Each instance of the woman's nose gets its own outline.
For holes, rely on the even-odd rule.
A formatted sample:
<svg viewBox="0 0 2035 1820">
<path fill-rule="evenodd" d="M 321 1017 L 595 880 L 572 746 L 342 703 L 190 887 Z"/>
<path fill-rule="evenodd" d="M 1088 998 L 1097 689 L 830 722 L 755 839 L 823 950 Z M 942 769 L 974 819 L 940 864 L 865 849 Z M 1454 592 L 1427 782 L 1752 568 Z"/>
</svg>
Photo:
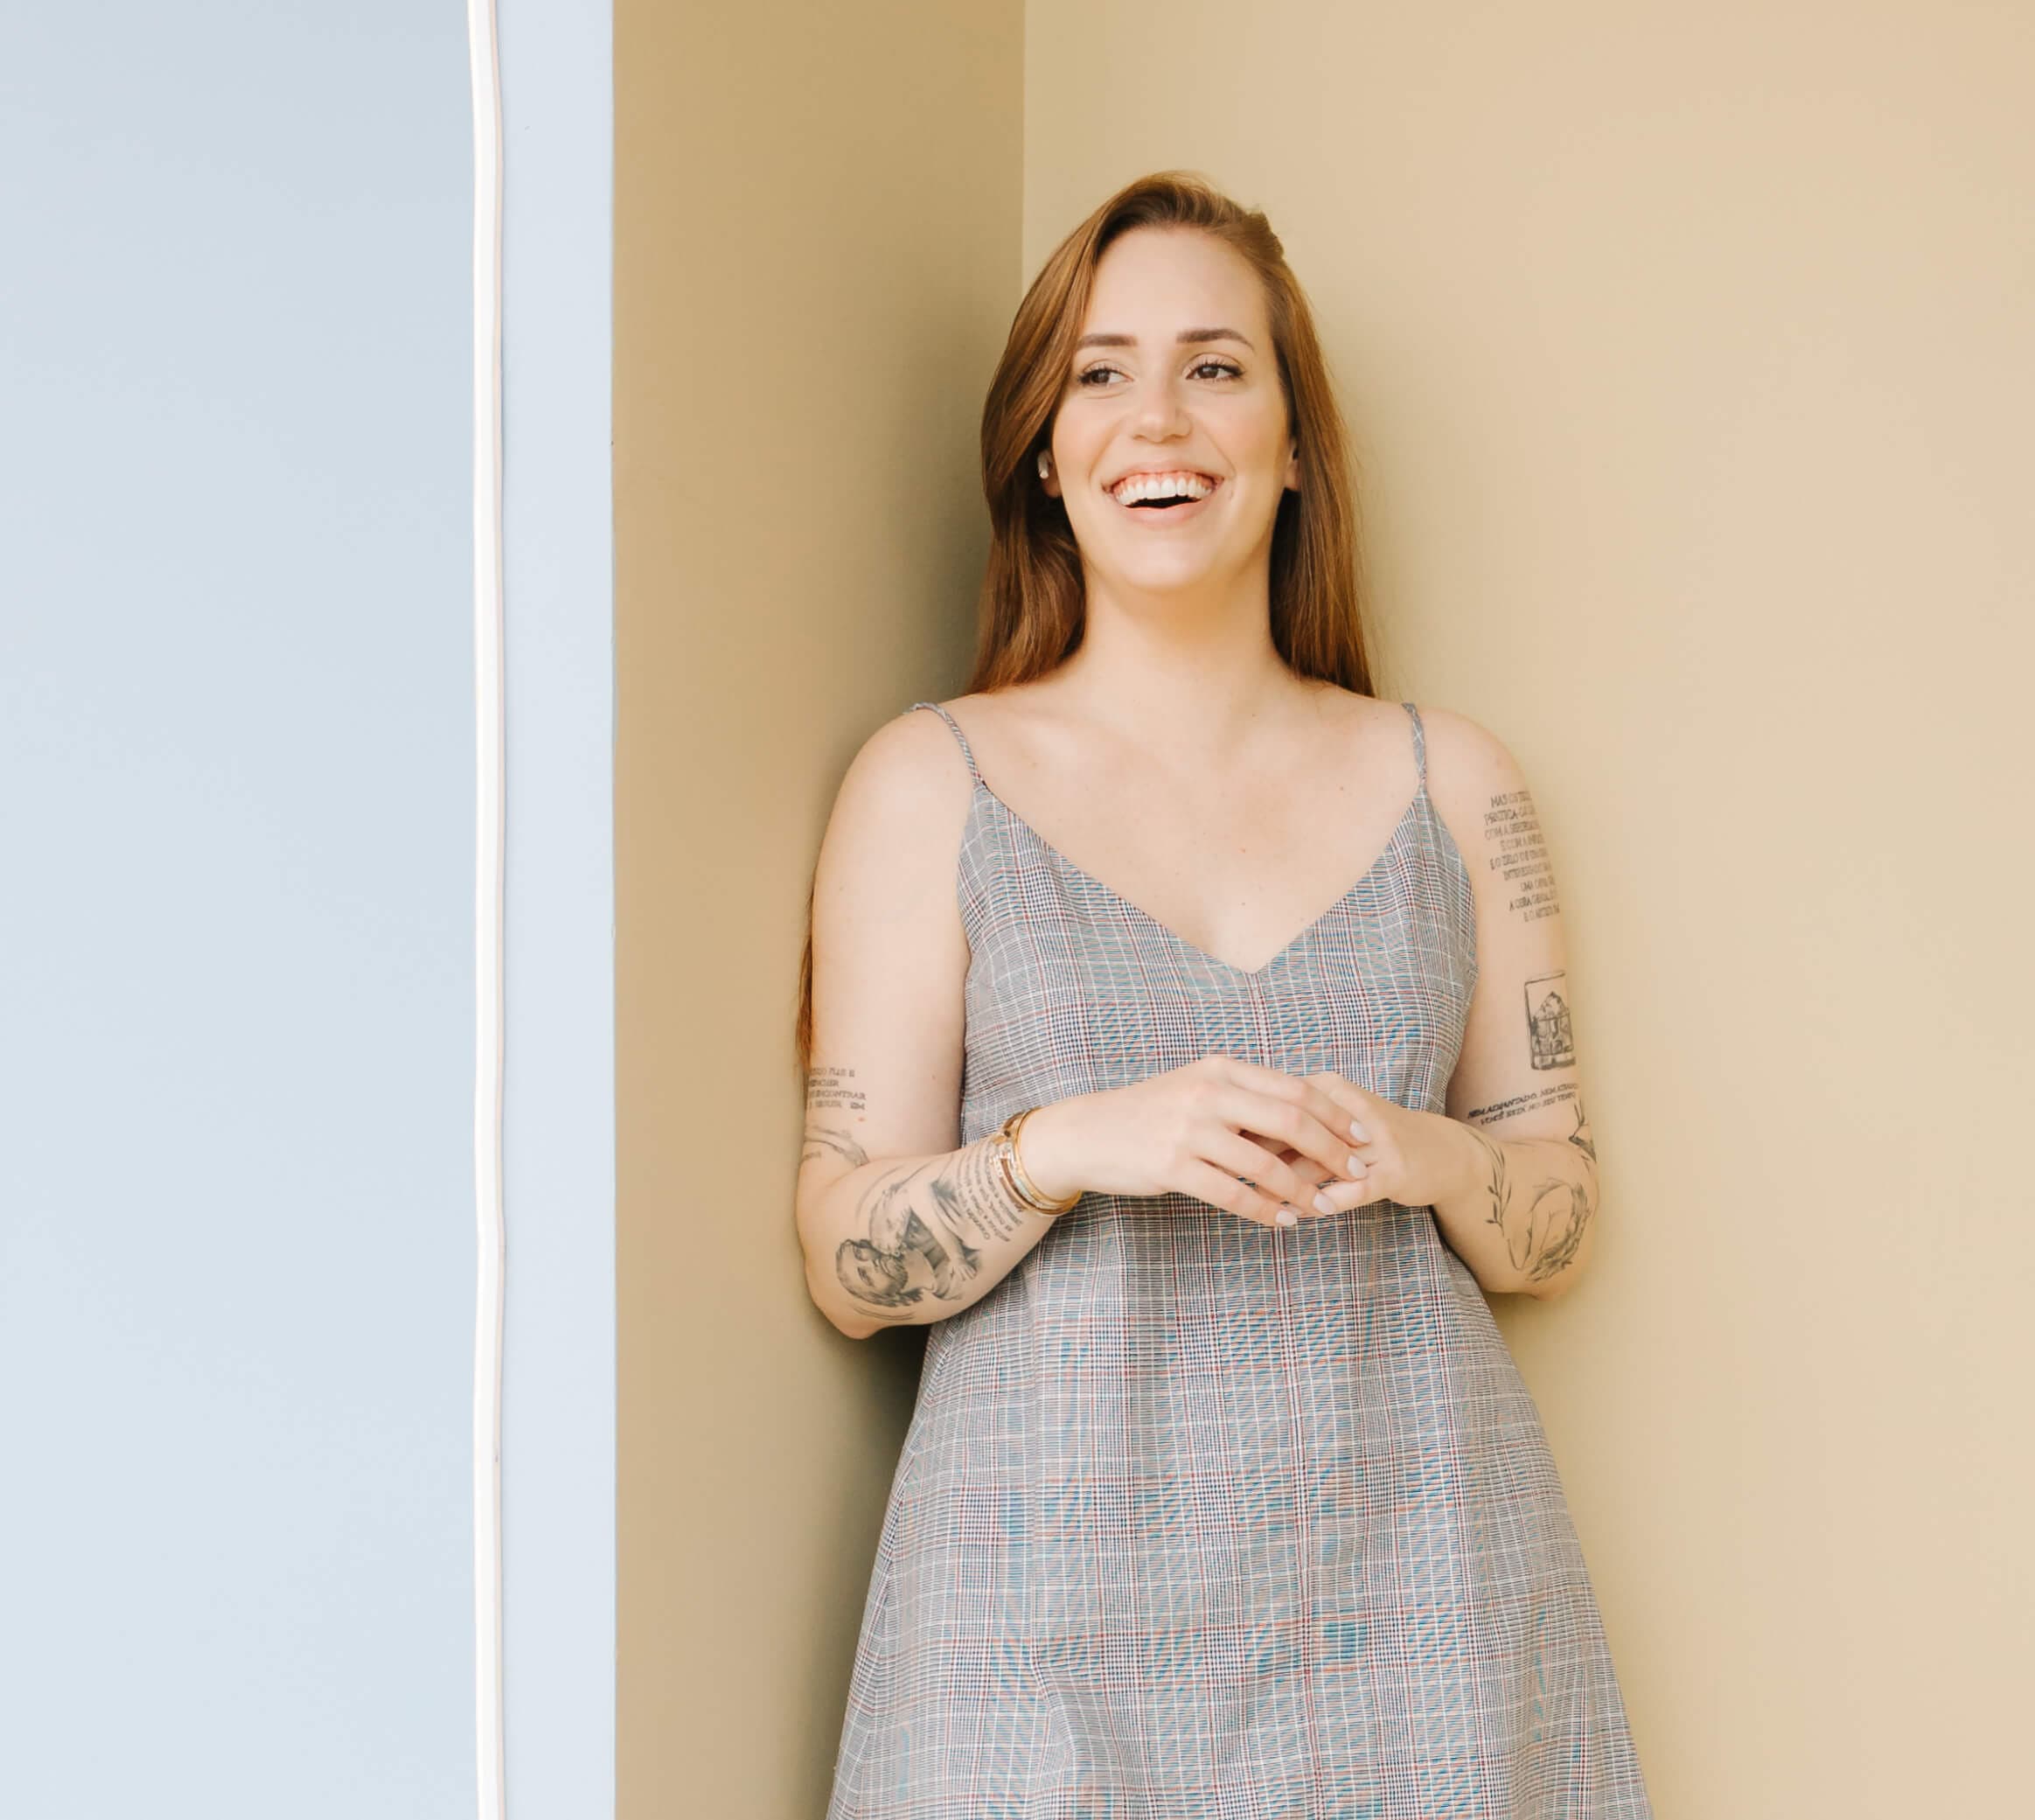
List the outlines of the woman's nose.
<svg viewBox="0 0 2035 1820">
<path fill-rule="evenodd" d="M 1146 435 L 1171 435 L 1184 426 L 1186 415 L 1184 400 L 1172 377 L 1160 377 L 1142 388 L 1137 414 L 1139 427 Z"/>
</svg>

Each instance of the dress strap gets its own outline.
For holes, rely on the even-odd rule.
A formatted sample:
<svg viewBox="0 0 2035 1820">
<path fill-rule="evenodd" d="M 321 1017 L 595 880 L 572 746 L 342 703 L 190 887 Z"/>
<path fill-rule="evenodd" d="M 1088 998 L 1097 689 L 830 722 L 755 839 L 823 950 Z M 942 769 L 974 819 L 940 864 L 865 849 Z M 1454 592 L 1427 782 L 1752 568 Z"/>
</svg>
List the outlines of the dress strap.
<svg viewBox="0 0 2035 1820">
<path fill-rule="evenodd" d="M 985 782 L 977 768 L 966 736 L 949 710 L 940 702 L 930 701 L 922 701 L 912 703 L 910 708 L 930 708 L 944 720 L 958 743 L 972 779 L 979 784 Z"/>
<path fill-rule="evenodd" d="M 1424 792 L 1426 788 L 1426 770 L 1424 727 L 1417 708 L 1411 701 L 1400 703 L 1411 718 L 1413 744 L 1419 790 Z"/>
</svg>

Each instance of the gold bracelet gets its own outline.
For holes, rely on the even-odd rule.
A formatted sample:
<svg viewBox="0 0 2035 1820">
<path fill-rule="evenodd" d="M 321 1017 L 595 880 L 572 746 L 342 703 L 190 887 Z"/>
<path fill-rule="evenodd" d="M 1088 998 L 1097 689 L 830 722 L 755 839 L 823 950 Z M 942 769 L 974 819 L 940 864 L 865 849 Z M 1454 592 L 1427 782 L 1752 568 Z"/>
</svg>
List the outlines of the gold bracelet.
<svg viewBox="0 0 2035 1820">
<path fill-rule="evenodd" d="M 1014 1197 L 1031 1210 L 1051 1219 L 1072 1208 L 1082 1198 L 1080 1189 L 1063 1200 L 1056 1200 L 1039 1190 L 1024 1168 L 1018 1147 L 1019 1133 L 1025 1120 L 1040 1107 L 1034 1105 L 1013 1113 L 999 1129 L 999 1159 L 1007 1183 Z"/>
</svg>

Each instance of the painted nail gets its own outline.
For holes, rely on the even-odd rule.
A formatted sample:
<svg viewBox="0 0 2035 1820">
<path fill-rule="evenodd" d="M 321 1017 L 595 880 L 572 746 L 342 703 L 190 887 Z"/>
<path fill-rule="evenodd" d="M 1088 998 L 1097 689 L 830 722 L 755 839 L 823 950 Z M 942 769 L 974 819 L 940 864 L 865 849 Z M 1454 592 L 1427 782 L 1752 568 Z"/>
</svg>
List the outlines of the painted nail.
<svg viewBox="0 0 2035 1820">
<path fill-rule="evenodd" d="M 1325 1214 L 1333 1213 L 1335 1210 L 1335 1203 L 1324 1193 L 1314 1196 L 1313 1203 L 1319 1211 Z"/>
<path fill-rule="evenodd" d="M 1289 1206 L 1283 1204 L 1278 1209 L 1274 1217 L 1279 1225 L 1288 1227 L 1297 1224 L 1298 1216 L 1294 1210 Z"/>
<path fill-rule="evenodd" d="M 1358 1141 L 1364 1141 L 1367 1134 L 1363 1126 L 1359 1121 L 1352 1120 L 1349 1126 L 1350 1134 Z"/>
<path fill-rule="evenodd" d="M 1348 1172 L 1354 1177 L 1360 1177 L 1366 1173 L 1366 1166 L 1361 1159 L 1353 1154 L 1347 1159 Z"/>
</svg>

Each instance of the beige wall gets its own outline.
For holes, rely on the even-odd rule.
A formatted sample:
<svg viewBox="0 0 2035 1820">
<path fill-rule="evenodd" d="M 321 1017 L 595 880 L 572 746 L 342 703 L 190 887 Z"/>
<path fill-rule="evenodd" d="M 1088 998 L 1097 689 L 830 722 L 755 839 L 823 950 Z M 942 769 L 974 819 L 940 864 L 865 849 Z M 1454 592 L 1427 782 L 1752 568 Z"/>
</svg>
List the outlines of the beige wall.
<svg viewBox="0 0 2035 1820">
<path fill-rule="evenodd" d="M 806 1300 L 791 1210 L 803 1111 L 791 1042 L 807 883 L 833 788 L 860 740 L 919 694 L 952 692 L 972 647 L 974 590 L 986 540 L 974 454 L 982 387 L 1016 301 L 1022 16 L 1016 3 L 705 6 L 623 0 L 616 13 L 616 455 L 618 721 L 617 765 L 619 1378 L 617 1810 L 624 1820 L 786 1820 L 820 1814 L 881 1513 L 916 1383 L 916 1334 L 858 1345 L 840 1336 Z"/>
<path fill-rule="evenodd" d="M 617 990 L 621 1210 L 619 1812 L 784 1820 L 819 1814 L 879 1517 L 916 1380 L 916 1335 L 844 1342 L 805 1304 L 790 1211 L 800 1111 L 789 1040 L 808 868 L 840 768 L 876 720 L 961 682 L 985 528 L 975 479 L 976 414 L 1020 284 L 1064 229 L 1127 176 L 1184 163 L 1270 210 L 1316 303 L 1363 457 L 1386 693 L 1461 708 L 1505 736 L 1535 782 L 1562 882 L 1606 1205 L 1592 1275 L 1562 1302 L 1501 1307 L 1569 1484 L 1662 1820 L 1999 1813 L 2025 1800 L 2013 1747 L 2028 1697 L 2032 1202 L 2014 1131 L 2030 1084 L 2023 687 L 2028 666 L 2032 153 L 2009 115 L 2031 63 L 2028 14 L 1969 5 L 1625 7 L 1133 6 L 1113 0 L 700 9 L 625 0 L 617 10 Z"/>
<path fill-rule="evenodd" d="M 1185 164 L 1270 213 L 1319 311 L 1365 462 L 1388 692 L 1462 708 L 1508 739 L 1536 785 L 1569 917 L 1581 1051 L 1603 1158 L 1604 1224 L 1592 1275 L 1558 1303 L 1500 1307 L 1565 1474 L 1663 1820 L 2025 1812 L 2031 1601 L 2031 1313 L 2035 1238 L 2025 1144 L 2030 1081 L 2029 717 L 2035 141 L 2014 115 L 2035 67 L 2035 15 L 2025 7 L 1809 4 L 1436 6 L 1031 0 L 1025 92 L 1025 270 L 1114 185 L 1144 170 Z"/>
</svg>

